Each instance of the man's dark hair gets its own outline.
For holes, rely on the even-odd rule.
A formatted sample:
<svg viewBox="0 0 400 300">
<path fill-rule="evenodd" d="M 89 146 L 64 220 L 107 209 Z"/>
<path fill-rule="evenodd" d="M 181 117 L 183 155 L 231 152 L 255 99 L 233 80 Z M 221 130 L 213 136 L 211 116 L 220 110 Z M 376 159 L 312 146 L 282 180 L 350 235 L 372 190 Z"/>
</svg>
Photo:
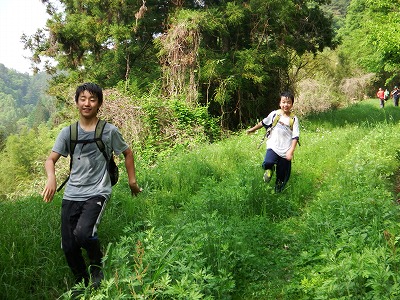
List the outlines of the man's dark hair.
<svg viewBox="0 0 400 300">
<path fill-rule="evenodd" d="M 294 103 L 294 96 L 291 92 L 287 91 L 283 92 L 282 92 L 280 96 L 281 97 L 283 97 L 288 98 L 292 100 L 292 103 Z"/>
<path fill-rule="evenodd" d="M 97 96 L 99 104 L 101 105 L 103 101 L 103 92 L 101 87 L 94 83 L 85 83 L 77 87 L 75 97 L 75 101 L 77 104 L 79 97 L 80 93 L 81 93 L 86 90 L 87 91 L 91 94 L 93 95 L 93 94 Z"/>
</svg>

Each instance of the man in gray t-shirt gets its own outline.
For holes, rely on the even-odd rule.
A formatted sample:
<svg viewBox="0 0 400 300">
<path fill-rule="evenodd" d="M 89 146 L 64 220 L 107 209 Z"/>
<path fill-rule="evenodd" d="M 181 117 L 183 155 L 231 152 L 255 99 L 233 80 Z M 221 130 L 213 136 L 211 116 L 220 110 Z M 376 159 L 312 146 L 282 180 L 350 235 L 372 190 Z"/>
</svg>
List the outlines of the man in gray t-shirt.
<svg viewBox="0 0 400 300">
<path fill-rule="evenodd" d="M 103 277 L 101 270 L 102 254 L 97 234 L 97 227 L 99 223 L 107 201 L 110 197 L 112 188 L 109 174 L 107 170 L 108 163 L 95 142 L 77 143 L 73 152 L 70 148 L 71 131 L 69 126 L 62 129 L 45 164 L 47 176 L 47 182 L 42 194 L 45 202 L 51 202 L 57 189 L 55 170 L 55 164 L 61 156 L 67 156 L 73 154 L 70 175 L 64 193 L 61 214 L 61 224 L 62 246 L 67 262 L 75 277 L 76 283 L 84 281 L 87 286 L 91 277 L 93 287 L 98 287 Z M 97 113 L 103 101 L 102 89 L 94 83 L 85 83 L 77 88 L 75 95 L 75 100 L 80 116 L 78 124 L 78 141 L 84 141 L 93 140 L 97 123 L 98 123 Z M 105 146 L 106 157 L 111 157 L 113 152 L 117 155 L 123 153 L 125 160 L 125 165 L 127 170 L 129 186 L 132 194 L 136 196 L 141 190 L 136 181 L 134 158 L 132 151 L 123 138 L 118 129 L 114 125 L 106 123 L 102 136 L 102 140 Z M 90 276 L 81 252 L 82 247 L 88 253 Z"/>
</svg>

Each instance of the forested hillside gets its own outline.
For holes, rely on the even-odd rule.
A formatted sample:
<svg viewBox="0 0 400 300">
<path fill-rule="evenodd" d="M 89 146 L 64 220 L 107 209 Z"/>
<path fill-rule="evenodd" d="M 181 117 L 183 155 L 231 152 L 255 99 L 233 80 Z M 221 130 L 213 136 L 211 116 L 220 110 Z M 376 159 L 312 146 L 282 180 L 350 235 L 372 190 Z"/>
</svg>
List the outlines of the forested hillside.
<svg viewBox="0 0 400 300">
<path fill-rule="evenodd" d="M 44 73 L 40 73 L 34 76 L 26 74 L 19 73 L 13 70 L 8 69 L 2 64 L 0 64 L 0 151 L 4 146 L 5 140 L 9 135 L 18 133 L 23 128 L 32 128 L 36 127 L 40 124 L 48 121 L 51 114 L 55 112 L 54 102 L 51 97 L 47 94 L 48 82 L 50 76 Z"/>
</svg>

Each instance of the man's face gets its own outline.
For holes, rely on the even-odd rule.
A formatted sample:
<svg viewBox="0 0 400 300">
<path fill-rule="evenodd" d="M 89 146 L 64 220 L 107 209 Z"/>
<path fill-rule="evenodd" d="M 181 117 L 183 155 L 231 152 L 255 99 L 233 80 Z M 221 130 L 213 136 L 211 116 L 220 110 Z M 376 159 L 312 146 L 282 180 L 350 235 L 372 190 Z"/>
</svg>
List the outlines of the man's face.
<svg viewBox="0 0 400 300">
<path fill-rule="evenodd" d="M 289 114 L 293 106 L 293 103 L 291 99 L 286 97 L 281 97 L 280 104 L 281 109 L 286 113 L 288 113 Z"/>
<path fill-rule="evenodd" d="M 97 96 L 85 90 L 85 91 L 81 92 L 79 96 L 78 100 L 76 103 L 78 109 L 81 116 L 89 119 L 95 117 L 96 117 L 98 111 L 101 105 L 99 103 Z"/>
</svg>

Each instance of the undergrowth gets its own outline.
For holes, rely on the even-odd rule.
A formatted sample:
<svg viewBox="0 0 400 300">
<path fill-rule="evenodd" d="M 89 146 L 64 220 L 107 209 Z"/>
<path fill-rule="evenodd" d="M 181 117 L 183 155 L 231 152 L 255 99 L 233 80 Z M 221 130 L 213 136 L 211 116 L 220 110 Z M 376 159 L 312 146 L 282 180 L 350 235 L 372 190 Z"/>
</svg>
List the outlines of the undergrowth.
<svg viewBox="0 0 400 300">
<path fill-rule="evenodd" d="M 151 166 L 137 161 L 137 176 L 144 190 L 138 197 L 130 197 L 125 175 L 114 188 L 113 195 L 99 229 L 104 252 L 104 280 L 99 290 L 84 289 L 83 297 L 94 299 L 393 299 L 398 297 L 400 292 L 398 271 L 400 264 L 397 252 L 397 244 L 400 234 L 395 178 L 400 162 L 397 149 L 400 113 L 397 107 L 389 106 L 380 110 L 377 102 L 366 101 L 348 108 L 321 113 L 301 120 L 301 145 L 296 151 L 289 184 L 281 194 L 274 194 L 273 181 L 269 184 L 263 183 L 261 164 L 265 149 L 257 147 L 264 132 L 250 136 L 240 133 L 217 143 L 204 145 L 189 151 L 178 151 L 168 156 L 162 156 Z M 60 249 L 59 218 L 61 195 L 57 196 L 52 204 L 44 204 L 38 196 L 22 199 L 14 202 L 0 201 L 0 217 L 3 222 L 0 238 L 0 266 L 1 274 L 0 295 L 5 299 L 69 299 L 71 295 L 72 279 Z"/>
</svg>

